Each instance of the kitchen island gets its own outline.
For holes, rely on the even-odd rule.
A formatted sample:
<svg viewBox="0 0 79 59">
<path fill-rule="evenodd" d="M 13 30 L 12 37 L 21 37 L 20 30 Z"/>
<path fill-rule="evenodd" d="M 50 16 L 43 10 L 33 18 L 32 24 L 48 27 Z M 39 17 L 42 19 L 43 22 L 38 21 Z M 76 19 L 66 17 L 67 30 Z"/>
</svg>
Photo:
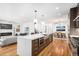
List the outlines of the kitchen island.
<svg viewBox="0 0 79 59">
<path fill-rule="evenodd" d="M 51 39 L 49 38 L 50 36 L 49 35 L 48 36 L 44 36 L 43 34 L 33 34 L 33 35 L 27 35 L 27 36 L 18 36 L 18 39 L 17 39 L 17 55 L 20 55 L 20 56 L 35 56 L 38 55 L 52 41 L 52 37 L 51 37 Z M 51 36 L 53 36 L 51 35 Z"/>
</svg>

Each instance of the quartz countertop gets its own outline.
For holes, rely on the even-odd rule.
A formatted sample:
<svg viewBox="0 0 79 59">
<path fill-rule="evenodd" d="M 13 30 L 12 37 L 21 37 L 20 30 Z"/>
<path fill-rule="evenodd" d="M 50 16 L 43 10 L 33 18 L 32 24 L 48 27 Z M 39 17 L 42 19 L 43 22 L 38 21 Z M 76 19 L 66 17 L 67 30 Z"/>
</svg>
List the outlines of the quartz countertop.
<svg viewBox="0 0 79 59">
<path fill-rule="evenodd" d="M 18 36 L 18 38 L 20 38 L 23 39 L 21 38 L 28 39 L 32 40 L 37 39 L 45 36 L 42 34 L 32 34 L 34 35 L 30 35 L 22 36 Z"/>
</svg>

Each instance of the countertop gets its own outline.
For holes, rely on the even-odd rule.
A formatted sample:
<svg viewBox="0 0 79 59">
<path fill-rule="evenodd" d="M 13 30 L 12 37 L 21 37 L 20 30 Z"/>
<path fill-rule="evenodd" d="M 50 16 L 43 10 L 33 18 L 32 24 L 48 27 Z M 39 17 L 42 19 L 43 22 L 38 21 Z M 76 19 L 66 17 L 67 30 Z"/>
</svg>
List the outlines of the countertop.
<svg viewBox="0 0 79 59">
<path fill-rule="evenodd" d="M 17 37 L 23 39 L 21 38 L 25 39 L 29 39 L 32 40 L 37 39 L 45 36 L 42 34 L 32 34 L 32 35 L 20 36 Z"/>
<path fill-rule="evenodd" d="M 79 37 L 79 35 L 70 35 L 70 37 Z"/>
</svg>

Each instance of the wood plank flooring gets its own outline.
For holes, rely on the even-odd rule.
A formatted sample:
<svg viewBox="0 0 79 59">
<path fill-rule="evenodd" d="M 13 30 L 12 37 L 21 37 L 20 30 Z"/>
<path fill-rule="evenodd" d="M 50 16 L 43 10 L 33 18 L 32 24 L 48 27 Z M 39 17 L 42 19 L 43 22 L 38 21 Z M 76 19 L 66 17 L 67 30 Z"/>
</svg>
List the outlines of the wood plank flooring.
<svg viewBox="0 0 79 59">
<path fill-rule="evenodd" d="M 53 40 L 53 42 L 49 44 L 50 45 L 46 47 L 38 56 L 71 56 L 72 55 L 72 51 L 70 49 L 68 44 L 66 40 L 60 40 L 56 39 L 58 40 Z"/>
<path fill-rule="evenodd" d="M 38 56 L 70 56 L 72 54 L 68 44 L 66 41 L 67 40 L 60 40 L 56 39 L 58 40 L 53 40 L 53 42 L 48 45 Z M 14 45 L 11 45 L 3 47 L 0 48 L 0 56 L 16 56 L 16 51 L 17 47 L 16 49 L 16 44 L 12 44 Z"/>
<path fill-rule="evenodd" d="M 15 56 L 16 54 L 16 44 L 12 44 L 7 46 L 1 47 L 0 48 L 0 56 Z"/>
</svg>

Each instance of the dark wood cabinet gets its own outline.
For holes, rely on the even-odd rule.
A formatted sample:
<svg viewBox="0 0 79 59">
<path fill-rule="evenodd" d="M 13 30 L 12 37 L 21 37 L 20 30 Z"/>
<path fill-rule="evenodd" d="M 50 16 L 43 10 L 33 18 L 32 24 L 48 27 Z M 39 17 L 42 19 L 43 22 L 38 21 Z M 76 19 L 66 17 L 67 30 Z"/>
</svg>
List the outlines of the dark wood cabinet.
<svg viewBox="0 0 79 59">
<path fill-rule="evenodd" d="M 46 45 L 49 45 L 50 42 L 48 37 L 46 40 Z"/>
<path fill-rule="evenodd" d="M 46 38 L 42 37 L 34 40 L 32 40 L 32 56 L 36 56 L 47 46 L 51 43 L 53 39 L 53 35 L 51 34 Z"/>
<path fill-rule="evenodd" d="M 79 20 L 78 22 L 79 18 L 79 4 L 75 7 L 70 9 L 70 27 L 73 28 L 79 28 Z M 75 18 L 75 22 L 74 20 Z"/>
<path fill-rule="evenodd" d="M 53 40 L 53 34 L 50 34 L 49 37 L 49 41 L 52 42 Z"/>
<path fill-rule="evenodd" d="M 79 15 L 79 2 L 77 5 L 77 15 Z"/>
<path fill-rule="evenodd" d="M 39 51 L 39 39 L 34 39 L 36 40 L 32 40 L 32 54 L 33 56 L 38 55 Z"/>
<path fill-rule="evenodd" d="M 76 21 L 76 25 L 75 28 L 79 28 L 79 21 Z"/>
<path fill-rule="evenodd" d="M 71 28 L 75 28 L 76 26 L 76 21 L 72 21 L 76 18 L 77 14 L 77 7 L 73 7 L 75 8 L 71 8 L 70 11 L 70 26 Z"/>
</svg>

